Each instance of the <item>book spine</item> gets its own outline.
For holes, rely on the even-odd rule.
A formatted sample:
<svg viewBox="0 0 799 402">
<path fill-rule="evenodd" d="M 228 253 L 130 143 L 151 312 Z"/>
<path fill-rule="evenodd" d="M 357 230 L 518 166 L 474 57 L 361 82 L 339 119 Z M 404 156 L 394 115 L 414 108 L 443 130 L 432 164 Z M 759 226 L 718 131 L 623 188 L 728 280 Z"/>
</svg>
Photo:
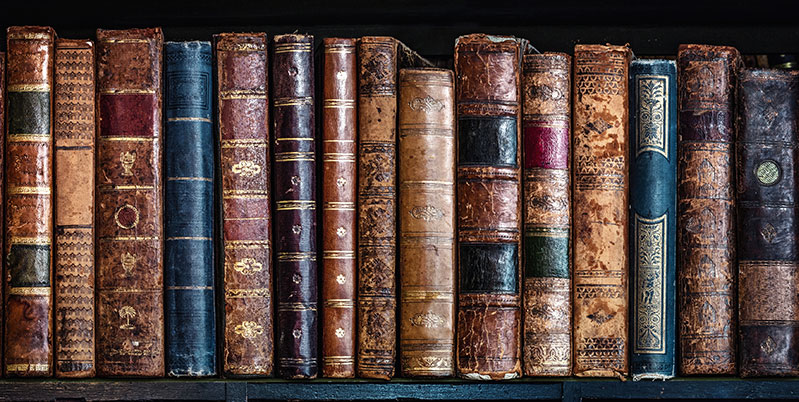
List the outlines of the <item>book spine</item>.
<svg viewBox="0 0 799 402">
<path fill-rule="evenodd" d="M 222 199 L 223 297 L 222 319 L 224 344 L 222 348 L 223 370 L 227 376 L 268 376 L 273 372 L 274 360 L 273 325 L 271 228 L 272 224 L 270 178 L 271 172 L 269 126 L 267 39 L 264 33 L 226 33 L 215 36 L 218 99 L 219 145 Z"/>
<path fill-rule="evenodd" d="M 571 297 L 571 259 L 570 248 L 571 218 L 570 187 L 571 59 L 568 55 L 558 53 L 526 54 L 523 59 L 522 92 L 523 96 L 524 180 L 523 218 L 524 222 L 524 316 L 523 335 L 524 349 L 523 362 L 524 374 L 528 376 L 569 376 L 572 370 L 571 325 L 572 310 Z"/>
<path fill-rule="evenodd" d="M 627 321 L 628 239 L 628 71 L 631 53 L 625 46 L 576 45 L 574 59 L 574 177 L 573 210 L 575 233 L 573 240 L 574 249 L 574 372 L 576 376 L 615 377 L 624 378 L 628 371 L 628 325 Z"/>
<path fill-rule="evenodd" d="M 675 376 L 676 282 L 676 236 L 677 104 L 676 63 L 665 60 L 635 60 L 630 65 L 630 214 L 629 218 L 631 303 L 630 336 L 631 343 L 630 370 L 634 380 L 671 378 Z"/>
<path fill-rule="evenodd" d="M 362 37 L 358 45 L 358 65 L 359 85 L 358 110 L 359 116 L 358 215 L 359 219 L 358 240 L 358 343 L 357 369 L 359 377 L 389 379 L 394 375 L 396 347 L 396 187 L 397 41 L 389 37 Z"/>
<path fill-rule="evenodd" d="M 216 374 L 216 340 L 214 282 L 215 261 L 214 254 L 214 149 L 212 111 L 211 43 L 207 42 L 167 42 L 164 47 L 165 89 L 164 111 L 165 115 L 164 194 L 165 221 L 164 266 L 164 283 L 166 343 L 166 373 L 171 376 L 211 376 Z"/>
<path fill-rule="evenodd" d="M 322 227 L 323 262 L 322 295 L 322 372 L 325 377 L 350 378 L 355 376 L 356 331 L 355 314 L 356 270 L 356 196 L 357 192 L 356 169 L 357 111 L 356 105 L 357 81 L 356 39 L 325 38 L 324 46 L 323 106 L 322 110 L 323 140 Z"/>
<path fill-rule="evenodd" d="M 799 376 L 799 356 L 794 350 L 799 339 L 799 252 L 796 241 L 799 230 L 796 177 L 797 145 L 797 128 L 799 89 L 799 72 L 783 70 L 743 70 L 740 75 L 737 156 L 738 243 L 740 371 L 741 377 L 762 376 Z"/>
<path fill-rule="evenodd" d="M 459 288 L 457 319 L 457 367 L 459 375 L 468 379 L 511 379 L 521 376 L 521 343 L 520 334 L 521 314 L 520 279 L 521 253 L 521 191 L 520 84 L 522 50 L 520 41 L 515 38 L 473 34 L 458 38 L 455 45 L 456 111 L 458 132 L 457 187 L 457 211 Z"/>
<path fill-rule="evenodd" d="M 6 201 L 5 232 L 5 338 L 4 369 L 7 376 L 52 376 L 53 342 L 52 298 L 53 184 L 52 157 L 53 153 L 52 120 L 52 100 L 55 33 L 51 27 L 8 27 L 7 34 L 7 119 L 5 189 Z"/>
<path fill-rule="evenodd" d="M 94 43 L 89 40 L 58 39 L 55 44 L 54 97 L 55 195 L 55 254 L 54 258 L 55 280 L 54 304 L 55 318 L 55 376 L 65 378 L 78 378 L 93 377 L 95 373 L 95 306 L 94 302 L 95 284 L 95 184 L 95 54 Z"/>
<path fill-rule="evenodd" d="M 682 374 L 736 374 L 735 259 L 735 204 L 733 184 L 734 165 L 733 142 L 735 138 L 735 127 L 734 123 L 737 79 L 740 57 L 736 49 L 729 47 L 698 45 L 681 45 L 678 54 L 678 81 L 680 85 L 678 97 L 678 219 L 679 279 L 678 307 L 680 312 L 679 325 L 680 370 Z"/>
<path fill-rule="evenodd" d="M 455 300 L 455 151 L 454 76 L 449 69 L 400 69 L 399 76 L 398 142 L 399 200 L 398 208 L 399 224 L 399 244 L 401 289 L 400 298 L 402 307 L 399 314 L 400 366 L 404 377 L 441 377 L 454 375 Z"/>
<path fill-rule="evenodd" d="M 4 218 L 5 197 L 5 186 L 4 173 L 5 173 L 6 123 L 6 56 L 6 52 L 0 52 L 0 220 Z M 4 346 L 4 336 L 2 330 L 0 330 L 0 362 L 3 362 Z M 0 302 L 5 306 L 4 287 L 4 283 L 0 285 Z M 5 274 L 4 263 L 0 260 L 0 276 Z M 0 308 L 0 323 L 4 323 L 4 308 Z M 0 250 L 6 250 L 3 248 L 5 236 L 0 236 Z M 2 373 L 2 368 L 0 368 L 0 373 Z"/>
<path fill-rule="evenodd" d="M 315 378 L 317 374 L 317 326 L 316 205 L 314 110 L 313 36 L 290 34 L 275 36 L 274 41 L 274 52 L 272 68 L 273 94 L 272 104 L 274 116 L 275 191 L 276 207 L 275 221 L 277 237 L 276 248 L 277 331 L 278 371 L 282 378 Z"/>
<path fill-rule="evenodd" d="M 164 375 L 163 244 L 163 191 L 161 175 L 162 144 L 162 64 L 163 36 L 160 28 L 97 31 L 97 86 L 98 134 L 97 157 L 97 294 L 97 372 L 99 376 L 130 376 L 151 377 Z"/>
</svg>

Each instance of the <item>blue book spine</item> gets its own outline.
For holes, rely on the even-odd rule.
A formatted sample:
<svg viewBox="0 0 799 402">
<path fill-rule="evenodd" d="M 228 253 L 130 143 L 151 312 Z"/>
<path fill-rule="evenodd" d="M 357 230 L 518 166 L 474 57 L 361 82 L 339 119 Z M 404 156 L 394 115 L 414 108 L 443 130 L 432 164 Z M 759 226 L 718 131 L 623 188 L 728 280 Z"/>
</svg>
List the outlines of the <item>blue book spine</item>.
<svg viewBox="0 0 799 402">
<path fill-rule="evenodd" d="M 165 231 L 165 281 L 166 371 L 169 376 L 211 376 L 216 374 L 216 336 L 214 294 L 214 192 L 214 143 L 212 117 L 212 93 L 211 46 L 209 42 L 166 42 L 165 47 L 165 119 L 165 153 L 164 157 L 165 183 L 164 201 L 165 205 L 164 227 Z"/>
<path fill-rule="evenodd" d="M 631 354 L 630 361 L 633 380 L 671 378 L 675 375 L 676 275 L 676 219 L 677 125 L 677 91 L 675 62 L 666 60 L 635 60 L 630 65 L 630 162 L 630 251 L 631 321 L 630 326 Z"/>
</svg>

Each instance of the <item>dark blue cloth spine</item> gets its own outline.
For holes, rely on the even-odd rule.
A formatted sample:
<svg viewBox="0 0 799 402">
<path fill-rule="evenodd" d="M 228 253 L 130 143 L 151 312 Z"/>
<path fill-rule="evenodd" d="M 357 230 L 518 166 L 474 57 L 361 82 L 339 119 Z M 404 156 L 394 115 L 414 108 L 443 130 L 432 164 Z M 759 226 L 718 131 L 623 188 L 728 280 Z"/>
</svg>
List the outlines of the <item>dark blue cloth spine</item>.
<svg viewBox="0 0 799 402">
<path fill-rule="evenodd" d="M 630 313 L 631 373 L 634 380 L 672 378 L 675 372 L 676 274 L 676 197 L 677 139 L 676 64 L 671 60 L 635 60 L 630 65 L 630 145 L 630 212 L 631 309 Z"/>
<path fill-rule="evenodd" d="M 212 91 L 211 46 L 209 42 L 168 42 L 165 46 L 166 95 L 165 99 L 166 137 L 164 162 L 165 172 L 165 275 L 166 373 L 171 376 L 210 376 L 216 374 L 216 335 L 214 297 L 214 244 L 213 239 L 214 143 L 212 117 Z"/>
</svg>

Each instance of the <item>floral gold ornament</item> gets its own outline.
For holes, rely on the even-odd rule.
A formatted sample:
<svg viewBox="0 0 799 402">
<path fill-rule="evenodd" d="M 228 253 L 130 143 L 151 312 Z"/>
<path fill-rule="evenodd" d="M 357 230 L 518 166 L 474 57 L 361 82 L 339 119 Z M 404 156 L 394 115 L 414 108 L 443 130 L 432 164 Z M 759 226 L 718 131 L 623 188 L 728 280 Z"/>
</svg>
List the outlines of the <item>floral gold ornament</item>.
<svg viewBox="0 0 799 402">
<path fill-rule="evenodd" d="M 343 177 L 339 177 L 336 182 L 338 187 L 342 187 L 347 184 L 347 179 Z"/>
<path fill-rule="evenodd" d="M 263 265 L 253 258 L 244 258 L 234 263 L 234 270 L 244 275 L 250 275 L 256 272 L 261 272 Z"/>
<path fill-rule="evenodd" d="M 335 333 L 336 337 L 341 338 L 342 338 L 345 336 L 345 332 L 343 328 L 337 328 L 335 331 Z"/>
<path fill-rule="evenodd" d="M 121 319 L 125 320 L 125 323 L 119 326 L 120 329 L 131 330 L 136 327 L 130 323 L 130 319 L 137 317 L 137 312 L 133 307 L 129 306 L 124 306 L 117 311 Z"/>
<path fill-rule="evenodd" d="M 292 231 L 293 233 L 298 235 L 301 233 L 302 227 L 301 225 L 293 225 L 292 227 Z"/>
<path fill-rule="evenodd" d="M 340 228 L 337 228 L 336 232 L 338 236 L 338 237 L 342 238 L 347 234 L 347 230 L 343 227 L 338 227 Z"/>
<path fill-rule="evenodd" d="M 136 256 L 128 252 L 127 252 L 121 256 L 121 265 L 125 274 L 124 276 L 130 276 L 132 273 L 132 271 L 135 267 L 137 259 Z"/>
<path fill-rule="evenodd" d="M 302 335 L 302 330 L 300 329 L 295 329 L 292 331 L 292 335 L 295 339 L 299 339 Z"/>
<path fill-rule="evenodd" d="M 346 282 L 346 278 L 343 274 L 339 274 L 336 278 L 336 282 L 341 285 L 345 284 Z"/>
<path fill-rule="evenodd" d="M 234 328 L 234 332 L 244 338 L 250 340 L 262 334 L 263 334 L 263 327 L 255 322 L 251 321 L 243 321 L 242 323 L 235 326 Z"/>
<path fill-rule="evenodd" d="M 132 168 L 135 163 L 136 159 L 136 152 L 127 151 L 121 153 L 119 158 L 123 171 L 120 175 L 126 177 L 133 176 Z"/>
<path fill-rule="evenodd" d="M 239 175 L 243 177 L 253 177 L 257 175 L 261 172 L 261 166 L 252 161 L 248 160 L 243 160 L 232 166 L 232 172 Z"/>
<path fill-rule="evenodd" d="M 441 326 L 446 322 L 444 318 L 436 314 L 431 311 L 424 313 L 419 313 L 410 318 L 411 326 L 419 326 L 427 328 L 437 328 Z"/>
</svg>

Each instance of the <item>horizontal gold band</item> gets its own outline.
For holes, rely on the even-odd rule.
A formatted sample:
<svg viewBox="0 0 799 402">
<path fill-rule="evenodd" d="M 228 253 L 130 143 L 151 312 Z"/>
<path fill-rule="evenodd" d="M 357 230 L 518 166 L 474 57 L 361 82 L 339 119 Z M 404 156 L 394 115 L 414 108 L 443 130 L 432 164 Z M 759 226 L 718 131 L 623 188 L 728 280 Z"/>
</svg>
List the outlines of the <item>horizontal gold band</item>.
<svg viewBox="0 0 799 402">
<path fill-rule="evenodd" d="M 154 186 L 129 185 L 100 185 L 99 188 L 102 191 L 130 191 L 134 190 L 149 191 L 154 190 Z"/>
<path fill-rule="evenodd" d="M 52 140 L 51 135 L 47 134 L 9 134 L 7 138 L 7 142 L 48 142 Z"/>
<path fill-rule="evenodd" d="M 47 33 L 25 32 L 16 32 L 12 33 L 7 33 L 7 40 L 46 40 L 53 39 L 53 35 Z"/>
<path fill-rule="evenodd" d="M 197 117 L 175 117 L 171 118 L 168 118 L 167 121 L 169 122 L 190 121 L 194 121 L 212 123 L 212 120 L 207 118 Z"/>
<path fill-rule="evenodd" d="M 239 195 L 248 194 L 267 195 L 267 190 L 263 189 L 229 189 L 223 191 L 224 196 L 225 195 Z"/>
<path fill-rule="evenodd" d="M 313 105 L 313 97 L 301 97 L 299 98 L 278 98 L 273 101 L 273 106 L 276 107 L 290 106 L 307 105 Z"/>
<path fill-rule="evenodd" d="M 9 295 L 36 296 L 49 296 L 53 290 L 50 287 L 10 287 Z"/>
<path fill-rule="evenodd" d="M 264 94 L 236 94 L 234 95 L 227 95 L 221 96 L 222 101 L 223 100 L 227 100 L 248 99 L 267 99 L 267 96 Z"/>
<path fill-rule="evenodd" d="M 7 85 L 7 92 L 48 92 L 51 90 L 51 86 L 48 84 L 16 84 L 12 85 Z"/>
<path fill-rule="evenodd" d="M 402 301 L 410 301 L 433 300 L 454 301 L 454 296 L 453 292 L 431 291 L 418 290 L 414 291 L 406 290 L 401 292 L 400 297 Z"/>
<path fill-rule="evenodd" d="M 117 39 L 109 38 L 110 39 L 105 39 L 99 40 L 99 42 L 104 43 L 149 43 L 150 39 L 130 38 L 121 39 Z"/>
<path fill-rule="evenodd" d="M 344 139 L 326 139 L 322 141 L 325 143 L 354 143 L 355 141 L 356 140 Z"/>
<path fill-rule="evenodd" d="M 217 47 L 217 51 L 266 51 L 266 44 L 246 43 L 227 43 Z"/>
<path fill-rule="evenodd" d="M 22 245 L 52 245 L 52 237 L 17 237 L 11 236 L 8 242 L 13 245 L 17 244 Z"/>
<path fill-rule="evenodd" d="M 355 304 L 353 300 L 345 301 L 344 301 L 325 300 L 323 303 L 324 307 L 350 309 L 354 308 Z"/>
<path fill-rule="evenodd" d="M 120 95 L 135 94 L 150 94 L 154 95 L 157 91 L 154 89 L 145 89 L 123 88 L 109 88 L 107 89 L 103 89 L 99 91 L 100 94 L 109 95 L 115 95 L 122 94 Z"/>
<path fill-rule="evenodd" d="M 343 259 L 352 260 L 356 258 L 356 255 L 354 251 L 323 251 L 323 259 Z"/>
<path fill-rule="evenodd" d="M 323 360 L 324 362 L 345 364 L 348 363 L 354 363 L 355 360 L 353 356 L 323 356 Z"/>
<path fill-rule="evenodd" d="M 225 195 L 224 194 L 223 199 L 268 199 L 269 197 L 268 195 L 264 194 L 232 194 L 230 195 Z"/>
<path fill-rule="evenodd" d="M 213 290 L 213 286 L 165 286 L 166 290 Z"/>
<path fill-rule="evenodd" d="M 324 53 L 333 54 L 354 54 L 354 47 L 352 46 L 349 46 L 345 47 L 329 47 L 324 49 Z"/>
<path fill-rule="evenodd" d="M 166 238 L 166 241 L 178 241 L 187 240 L 206 241 L 212 241 L 213 239 L 212 237 L 186 236 L 179 236 L 177 237 L 170 237 Z"/>
<path fill-rule="evenodd" d="M 222 141 L 221 148 L 225 149 L 232 148 L 264 148 L 269 145 L 262 141 L 258 142 L 251 142 L 243 143 L 245 142 L 227 143 L 226 141 Z"/>
<path fill-rule="evenodd" d="M 275 54 L 290 53 L 309 53 L 312 51 L 309 49 L 285 49 L 277 50 L 277 48 L 274 52 Z"/>
<path fill-rule="evenodd" d="M 278 303 L 277 310 L 280 311 L 316 311 L 317 307 L 310 303 Z"/>
<path fill-rule="evenodd" d="M 314 162 L 315 160 L 314 158 L 306 157 L 299 157 L 297 158 L 275 158 L 275 162 L 299 162 L 303 161 Z"/>
<path fill-rule="evenodd" d="M 270 243 L 267 241 L 260 241 L 256 240 L 248 241 L 240 240 L 238 241 L 225 241 L 224 248 L 229 250 L 240 249 L 270 249 Z"/>
<path fill-rule="evenodd" d="M 251 289 L 225 289 L 225 298 L 237 298 L 270 297 L 270 290 L 267 288 L 255 288 Z"/>
<path fill-rule="evenodd" d="M 276 138 L 277 141 L 314 141 L 314 138 L 300 137 L 279 137 L 281 138 Z"/>
<path fill-rule="evenodd" d="M 51 187 L 42 187 L 20 186 L 12 186 L 8 187 L 6 191 L 7 195 L 17 195 L 21 194 L 40 195 L 51 195 Z"/>
<path fill-rule="evenodd" d="M 155 236 L 118 236 L 114 237 L 101 237 L 97 239 L 100 241 L 156 241 L 160 239 L 159 237 Z"/>
<path fill-rule="evenodd" d="M 32 371 L 39 372 L 48 372 L 50 368 L 50 364 L 36 364 L 21 363 L 17 364 L 6 364 L 6 372 L 28 372 Z"/>
<path fill-rule="evenodd" d="M 294 262 L 303 261 L 316 261 L 316 254 L 307 252 L 278 252 L 277 257 L 278 261 Z"/>
<path fill-rule="evenodd" d="M 107 141 L 122 142 L 122 141 L 129 142 L 146 142 L 153 141 L 158 139 L 158 137 L 136 137 L 114 136 L 100 136 L 99 139 L 103 141 Z"/>
<path fill-rule="evenodd" d="M 170 181 L 198 181 L 213 182 L 213 178 L 199 177 L 168 177 L 167 180 Z"/>
<path fill-rule="evenodd" d="M 223 218 L 225 222 L 226 221 L 253 221 L 264 220 L 268 220 L 271 218 L 263 216 L 261 217 L 227 217 Z"/>
</svg>

